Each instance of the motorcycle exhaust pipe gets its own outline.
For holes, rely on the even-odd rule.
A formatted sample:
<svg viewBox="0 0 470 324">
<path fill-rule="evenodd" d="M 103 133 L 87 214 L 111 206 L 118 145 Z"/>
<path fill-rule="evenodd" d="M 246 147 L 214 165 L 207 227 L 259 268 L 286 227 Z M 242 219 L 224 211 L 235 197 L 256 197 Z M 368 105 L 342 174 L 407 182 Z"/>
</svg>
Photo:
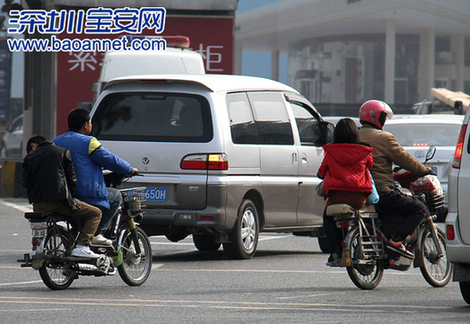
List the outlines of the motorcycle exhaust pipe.
<svg viewBox="0 0 470 324">
<path fill-rule="evenodd" d="M 86 271 L 99 271 L 98 267 L 94 265 L 90 264 L 80 263 L 78 265 L 79 270 Z"/>
</svg>

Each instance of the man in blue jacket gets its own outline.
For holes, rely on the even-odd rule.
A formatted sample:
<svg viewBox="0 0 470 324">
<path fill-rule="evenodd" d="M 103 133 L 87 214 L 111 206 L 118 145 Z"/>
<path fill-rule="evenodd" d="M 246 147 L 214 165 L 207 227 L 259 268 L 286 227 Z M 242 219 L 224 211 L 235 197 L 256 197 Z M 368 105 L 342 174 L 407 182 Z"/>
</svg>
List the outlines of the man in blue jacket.
<svg viewBox="0 0 470 324">
<path fill-rule="evenodd" d="M 137 174 L 138 170 L 125 161 L 104 148 L 96 138 L 90 135 L 92 131 L 92 124 L 89 112 L 85 109 L 77 108 L 70 112 L 68 118 L 68 124 L 69 130 L 65 133 L 55 138 L 53 141 L 56 145 L 66 148 L 70 150 L 75 168 L 77 179 L 76 197 L 81 200 L 100 208 L 103 212 L 101 221 L 97 231 L 97 235 L 94 239 L 93 243 L 100 244 L 98 243 L 106 244 L 111 242 L 102 235 L 107 231 L 108 226 L 112 219 L 117 213 L 122 201 L 121 195 L 117 189 L 113 188 L 107 188 L 104 179 L 102 172 L 103 168 L 119 173 L 127 175 Z"/>
</svg>

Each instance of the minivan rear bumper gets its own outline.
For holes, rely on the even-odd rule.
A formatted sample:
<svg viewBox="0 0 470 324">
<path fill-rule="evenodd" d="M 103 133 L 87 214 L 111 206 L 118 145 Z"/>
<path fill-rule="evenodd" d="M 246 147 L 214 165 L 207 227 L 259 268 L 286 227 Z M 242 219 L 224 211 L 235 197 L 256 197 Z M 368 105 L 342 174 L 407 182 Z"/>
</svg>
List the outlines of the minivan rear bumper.
<svg viewBox="0 0 470 324">
<path fill-rule="evenodd" d="M 233 227 L 232 223 L 227 229 L 226 212 L 226 207 L 227 186 L 224 184 L 213 184 L 207 186 L 207 206 L 203 209 L 199 210 L 191 209 L 176 209 L 154 208 L 149 207 L 145 209 L 144 218 L 142 222 L 142 226 L 144 229 L 146 225 L 154 226 L 201 227 L 212 228 L 221 231 L 229 230 Z"/>
</svg>

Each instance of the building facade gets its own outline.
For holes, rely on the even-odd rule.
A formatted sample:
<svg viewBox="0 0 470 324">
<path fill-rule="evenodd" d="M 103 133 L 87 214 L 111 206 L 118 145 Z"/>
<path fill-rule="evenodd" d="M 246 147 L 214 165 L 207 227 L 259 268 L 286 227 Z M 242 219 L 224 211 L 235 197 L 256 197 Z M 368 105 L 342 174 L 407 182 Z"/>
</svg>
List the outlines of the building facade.
<svg viewBox="0 0 470 324">
<path fill-rule="evenodd" d="M 392 104 L 411 104 L 431 97 L 431 87 L 441 87 L 470 93 L 470 6 L 467 0 L 451 0 L 444 2 L 437 0 L 282 0 L 276 3 L 243 13 L 236 17 L 236 72 L 241 65 L 241 53 L 245 50 L 272 53 L 272 78 L 277 78 L 279 57 L 281 53 L 288 55 L 288 83 L 299 90 L 314 103 L 326 103 L 347 104 L 360 103 L 371 98 L 382 99 Z"/>
</svg>

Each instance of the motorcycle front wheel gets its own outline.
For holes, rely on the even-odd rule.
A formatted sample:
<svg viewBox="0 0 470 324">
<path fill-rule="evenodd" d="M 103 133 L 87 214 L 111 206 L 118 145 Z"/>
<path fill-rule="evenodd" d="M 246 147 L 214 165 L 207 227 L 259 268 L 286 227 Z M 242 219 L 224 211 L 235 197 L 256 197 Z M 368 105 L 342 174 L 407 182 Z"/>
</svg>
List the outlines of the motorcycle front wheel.
<svg viewBox="0 0 470 324">
<path fill-rule="evenodd" d="M 52 290 L 62 290 L 68 288 L 72 283 L 76 277 L 75 272 L 70 269 L 70 264 L 65 262 L 60 258 L 70 256 L 72 248 L 73 239 L 68 232 L 61 228 L 56 228 L 55 232 L 52 228 L 50 228 L 44 242 L 44 253 L 45 257 L 44 264 L 39 269 L 40 276 L 45 285 Z"/>
<path fill-rule="evenodd" d="M 366 260 L 362 246 L 360 243 L 359 230 L 356 226 L 353 232 L 348 234 L 346 245 L 350 247 L 351 251 L 352 266 L 347 267 L 348 274 L 353 283 L 359 288 L 363 290 L 371 290 L 378 286 L 382 279 L 384 270 L 383 260 L 367 260 L 369 264 L 364 264 Z"/>
<path fill-rule="evenodd" d="M 444 255 L 438 256 L 437 248 L 432 237 L 430 230 L 426 229 L 420 239 L 420 244 L 421 248 L 420 251 L 423 262 L 423 266 L 420 267 L 421 272 L 426 281 L 433 287 L 442 287 L 448 284 L 451 278 L 452 272 L 452 265 L 447 258 L 446 249 L 446 242 L 444 233 L 438 228 L 438 242 Z"/>
<path fill-rule="evenodd" d="M 152 255 L 151 246 L 148 238 L 144 231 L 138 227 L 136 229 L 137 242 L 140 247 L 141 253 L 137 254 L 132 234 L 130 229 L 126 230 L 122 244 L 122 252 L 123 260 L 122 264 L 118 266 L 118 272 L 123 281 L 130 286 L 140 286 L 147 280 L 150 274 L 152 266 Z"/>
</svg>

